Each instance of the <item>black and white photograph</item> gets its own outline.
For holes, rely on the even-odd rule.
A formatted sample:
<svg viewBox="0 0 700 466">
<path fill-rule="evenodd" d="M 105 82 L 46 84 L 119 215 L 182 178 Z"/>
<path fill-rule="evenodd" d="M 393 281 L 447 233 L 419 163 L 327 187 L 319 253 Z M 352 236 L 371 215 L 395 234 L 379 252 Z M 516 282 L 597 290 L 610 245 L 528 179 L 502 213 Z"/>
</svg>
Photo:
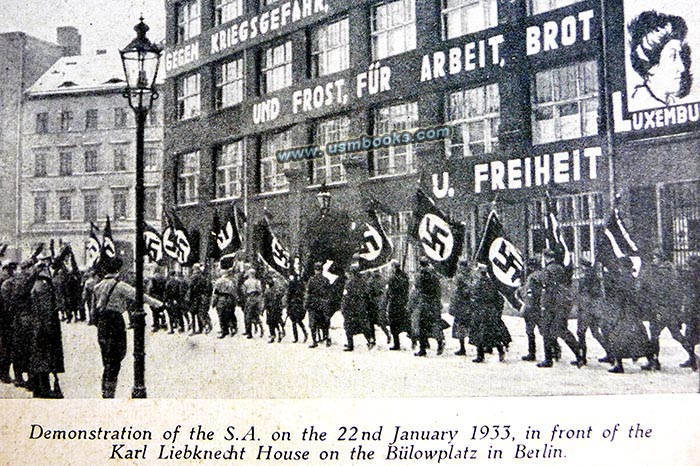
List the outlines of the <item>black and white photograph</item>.
<svg viewBox="0 0 700 466">
<path fill-rule="evenodd" d="M 215 413 L 213 400 L 270 405 L 311 403 L 333 427 L 335 445 L 358 438 L 379 444 L 376 458 L 360 450 L 324 450 L 315 457 L 253 443 L 268 435 L 230 426 L 214 438 L 250 442 L 248 456 L 233 446 L 203 459 L 241 460 L 243 464 L 357 464 L 361 463 L 462 464 L 469 458 L 494 463 L 623 464 L 568 454 L 561 442 L 592 439 L 597 426 L 566 429 L 553 414 L 542 435 L 528 415 L 512 424 L 438 430 L 439 417 L 424 418 L 433 429 L 406 431 L 382 411 L 397 402 L 403 419 L 416 404 L 504 406 L 591 403 L 621 399 L 647 415 L 667 402 L 698 410 L 700 371 L 700 3 L 687 0 L 5 0 L 0 13 L 0 405 L 12 414 L 0 427 L 10 432 L 13 417 L 22 416 L 20 438 L 26 448 L 42 450 L 41 440 L 121 439 L 90 461 L 42 454 L 47 464 L 151 464 L 200 459 L 188 449 L 202 447 L 206 419 L 196 418 L 185 450 L 176 450 L 177 429 L 169 430 L 172 447 L 128 440 L 152 440 L 128 411 L 144 405 L 144 420 L 159 419 L 158 403 L 190 403 Z M 65 419 L 79 418 L 88 410 L 120 408 L 121 435 L 46 425 L 53 408 Z M 344 412 L 325 412 L 335 404 L 376 403 L 378 412 L 362 407 L 374 430 L 343 425 Z M 314 427 L 281 421 L 271 441 L 316 440 Z M 598 433 L 612 444 L 618 428 L 629 439 L 653 439 L 640 421 Z M 669 445 L 676 452 L 668 464 L 697 465 L 698 447 Z M 502 441 L 470 453 L 461 438 Z M 0 445 L 0 464 L 25 464 L 12 455 Z M 40 406 L 35 420 L 18 407 Z M 432 458 L 420 440 L 441 450 Z M 252 429 L 256 414 L 245 412 Z"/>
</svg>

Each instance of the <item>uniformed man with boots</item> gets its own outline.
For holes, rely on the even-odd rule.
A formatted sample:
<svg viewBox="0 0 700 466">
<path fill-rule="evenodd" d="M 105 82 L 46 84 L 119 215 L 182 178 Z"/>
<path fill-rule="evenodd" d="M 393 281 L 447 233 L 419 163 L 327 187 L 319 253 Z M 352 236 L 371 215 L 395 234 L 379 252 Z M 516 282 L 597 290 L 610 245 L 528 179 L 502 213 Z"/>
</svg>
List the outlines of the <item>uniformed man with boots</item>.
<svg viewBox="0 0 700 466">
<path fill-rule="evenodd" d="M 126 354 L 126 326 L 122 314 L 134 305 L 136 296 L 135 289 L 130 285 L 120 280 L 118 274 L 122 267 L 122 260 L 118 257 L 111 257 L 101 262 L 105 276 L 99 283 L 95 285 L 94 294 L 95 303 L 94 310 L 99 345 L 103 364 L 102 387 L 102 398 L 114 398 L 122 360 Z M 144 302 L 150 306 L 160 307 L 164 303 L 144 294 Z"/>
</svg>

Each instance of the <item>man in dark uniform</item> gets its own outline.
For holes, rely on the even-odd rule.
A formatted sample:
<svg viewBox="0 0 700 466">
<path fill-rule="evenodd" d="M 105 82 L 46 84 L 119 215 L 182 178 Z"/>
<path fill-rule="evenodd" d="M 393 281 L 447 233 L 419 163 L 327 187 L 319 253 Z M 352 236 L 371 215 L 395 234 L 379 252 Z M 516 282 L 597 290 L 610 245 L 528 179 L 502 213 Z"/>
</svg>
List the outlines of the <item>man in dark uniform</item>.
<svg viewBox="0 0 700 466">
<path fill-rule="evenodd" d="M 359 264 L 353 262 L 350 266 L 348 279 L 346 281 L 341 304 L 341 311 L 344 321 L 344 325 L 347 341 L 344 351 L 354 351 L 354 335 L 359 334 L 363 334 L 367 341 L 368 348 L 371 349 L 376 345 L 373 336 L 373 328 L 370 318 L 370 289 L 364 276 L 359 273 Z"/>
<path fill-rule="evenodd" d="M 304 306 L 304 286 L 298 274 L 292 274 L 288 284 L 286 297 L 287 303 L 287 315 L 292 322 L 292 328 L 294 340 L 294 344 L 298 342 L 298 332 L 297 327 L 300 328 L 304 336 L 303 343 L 306 343 L 308 337 L 306 329 L 303 321 L 306 315 L 306 310 Z"/>
<path fill-rule="evenodd" d="M 308 281 L 304 304 L 309 318 L 309 329 L 312 339 L 312 343 L 309 348 L 314 348 L 318 346 L 318 333 L 324 328 L 329 327 L 325 323 L 329 313 L 331 294 L 331 288 L 329 282 L 322 274 L 322 265 L 319 261 L 314 264 L 314 274 Z"/>
<path fill-rule="evenodd" d="M 424 257 L 419 260 L 420 268 L 418 276 L 415 284 L 414 297 L 411 301 L 411 305 L 415 308 L 416 316 L 415 329 L 419 342 L 419 350 L 414 356 L 423 357 L 427 355 L 428 341 L 429 338 L 434 338 L 438 341 L 437 355 L 443 354 L 444 346 L 443 322 L 441 316 L 441 286 L 439 278 L 430 265 L 429 260 Z"/>
<path fill-rule="evenodd" d="M 407 309 L 409 290 L 409 280 L 407 275 L 401 268 L 399 261 L 392 260 L 393 272 L 387 285 L 386 298 L 386 304 L 390 328 L 393 340 L 393 346 L 389 349 L 394 350 L 401 350 L 399 336 L 403 332 L 410 333 L 410 316 Z"/>
<path fill-rule="evenodd" d="M 8 301 L 6 304 L 0 292 L 0 382 L 9 384 L 13 381 L 10 375 L 10 368 L 12 360 L 12 346 L 14 335 L 13 323 L 15 310 Z M 2 288 L 3 283 L 13 276 L 17 267 L 17 263 L 11 262 L 2 266 L 0 273 L 0 291 Z"/>
<path fill-rule="evenodd" d="M 264 337 L 264 330 L 261 324 L 260 317 L 262 310 L 262 283 L 256 276 L 256 271 L 253 267 L 247 270 L 247 277 L 243 284 L 242 288 L 245 295 L 244 322 L 245 326 L 246 338 L 253 339 L 253 325 L 260 326 L 261 337 Z"/>
<path fill-rule="evenodd" d="M 125 322 L 122 314 L 134 305 L 136 296 L 134 287 L 118 279 L 118 274 L 122 266 L 122 261 L 118 256 L 104 260 L 102 266 L 106 276 L 94 288 L 95 307 L 95 318 L 98 334 L 98 341 L 100 348 L 103 365 L 102 386 L 102 398 L 114 398 L 122 360 L 126 354 L 126 331 Z M 162 306 L 162 302 L 144 294 L 144 302 L 155 307 Z"/>
<path fill-rule="evenodd" d="M 660 370 L 659 354 L 660 350 L 659 337 L 664 328 L 668 328 L 673 338 L 680 343 L 687 353 L 690 360 L 694 360 L 694 350 L 692 346 L 681 332 L 682 324 L 682 316 L 681 311 L 684 298 L 683 286 L 679 275 L 673 264 L 665 258 L 662 249 L 655 249 L 652 261 L 640 276 L 640 303 L 646 312 L 649 322 L 649 330 L 652 349 L 655 357 L 653 361 L 641 368 L 645 370 Z"/>
<path fill-rule="evenodd" d="M 171 271 L 166 282 L 165 297 L 166 306 L 169 318 L 170 328 L 169 333 L 173 334 L 176 328 L 182 334 L 185 330 L 185 325 L 183 316 L 184 298 L 184 285 L 182 281 L 178 276 L 177 272 Z"/>
<path fill-rule="evenodd" d="M 454 290 L 449 304 L 448 312 L 453 318 L 452 333 L 452 337 L 459 341 L 459 349 L 454 355 L 461 356 L 466 355 L 465 339 L 468 335 L 470 322 L 472 311 L 471 303 L 472 281 L 473 283 L 472 274 L 466 259 L 460 259 L 454 282 Z"/>
<path fill-rule="evenodd" d="M 540 324 L 544 340 L 545 354 L 545 359 L 536 365 L 540 367 L 552 367 L 555 353 L 555 347 L 558 338 L 562 338 L 576 356 L 576 364 L 579 368 L 583 365 L 577 340 L 567 327 L 568 319 L 572 304 L 571 292 L 565 285 L 568 280 L 567 274 L 562 265 L 557 262 L 557 253 L 548 248 L 544 253 L 546 265 L 544 270 L 541 299 L 541 309 L 542 313 Z"/>
<path fill-rule="evenodd" d="M 368 307 L 372 339 L 376 341 L 375 332 L 375 325 L 381 329 L 387 338 L 387 344 L 391 344 L 391 335 L 388 328 L 388 318 L 385 306 L 382 305 L 382 301 L 384 292 L 383 277 L 376 271 L 366 273 L 366 280 L 369 296 Z"/>
<path fill-rule="evenodd" d="M 587 354 L 586 331 L 590 329 L 592 336 L 599 342 L 606 352 L 606 356 L 600 362 L 612 362 L 612 358 L 609 354 L 608 344 L 602 329 L 606 328 L 604 320 L 600 314 L 605 308 L 603 301 L 602 286 L 596 269 L 591 262 L 581 258 L 580 264 L 581 266 L 581 276 L 579 280 L 578 291 L 578 301 L 577 338 L 578 339 L 582 363 L 587 365 Z M 575 364 L 576 360 L 571 363 Z"/>
<path fill-rule="evenodd" d="M 220 330 L 219 338 L 224 338 L 228 335 L 234 336 L 237 332 L 237 321 L 235 312 L 237 297 L 237 279 L 233 265 L 226 261 L 222 261 L 222 267 L 227 266 L 224 270 L 223 274 L 214 284 L 211 303 L 211 307 L 216 309 L 219 320 Z"/>
<path fill-rule="evenodd" d="M 28 371 L 30 375 L 30 383 L 34 398 L 50 398 L 57 397 L 58 393 L 56 389 L 57 375 L 64 372 L 64 361 L 57 293 L 52 280 L 51 271 L 51 255 L 45 250 L 38 257 L 39 262 L 35 265 L 37 272 L 36 277 L 30 293 L 30 298 L 33 322 Z M 52 390 L 50 379 L 50 374 L 54 375 L 54 386 Z"/>
<path fill-rule="evenodd" d="M 505 361 L 505 350 L 511 342 L 511 336 L 502 319 L 502 313 L 504 301 L 489 276 L 487 266 L 479 263 L 476 270 L 477 275 L 471 296 L 471 318 L 469 324 L 469 343 L 477 347 L 477 356 L 472 362 L 479 363 L 484 362 L 485 352 L 493 348 L 497 348 L 500 363 Z"/>
<path fill-rule="evenodd" d="M 148 294 L 159 301 L 165 301 L 166 279 L 160 266 L 156 266 L 153 274 L 148 281 Z M 167 328 L 165 316 L 165 311 L 163 307 L 154 307 L 151 308 L 152 314 L 152 332 L 156 332 L 162 329 L 164 330 Z"/>
<path fill-rule="evenodd" d="M 265 281 L 265 289 L 263 297 L 263 305 L 266 315 L 266 323 L 268 327 L 270 335 L 269 343 L 274 343 L 276 339 L 280 343 L 285 334 L 282 316 L 284 305 L 284 298 L 285 290 L 280 280 L 273 276 L 269 276 Z"/>
<path fill-rule="evenodd" d="M 211 284 L 204 272 L 204 267 L 198 263 L 193 265 L 193 272 L 188 285 L 188 303 L 192 318 L 191 334 L 200 334 L 203 332 L 207 334 L 211 331 L 211 322 L 208 314 L 211 292 L 212 294 Z"/>
<path fill-rule="evenodd" d="M 535 258 L 530 258 L 527 263 L 527 272 L 528 274 L 526 282 L 518 291 L 519 296 L 523 302 L 522 312 L 525 323 L 525 329 L 528 342 L 528 353 L 520 358 L 524 361 L 536 361 L 536 341 L 535 328 L 539 326 L 541 311 L 540 301 L 542 288 L 543 276 L 544 272 L 539 268 L 539 260 Z"/>
<path fill-rule="evenodd" d="M 16 387 L 29 388 L 28 383 L 23 374 L 29 372 L 29 359 L 31 352 L 31 343 L 34 319 L 32 314 L 30 296 L 37 272 L 33 267 L 34 263 L 31 259 L 20 263 L 20 270 L 4 282 L 1 288 L 3 299 L 7 306 L 14 309 L 12 352 L 11 358 Z"/>
</svg>

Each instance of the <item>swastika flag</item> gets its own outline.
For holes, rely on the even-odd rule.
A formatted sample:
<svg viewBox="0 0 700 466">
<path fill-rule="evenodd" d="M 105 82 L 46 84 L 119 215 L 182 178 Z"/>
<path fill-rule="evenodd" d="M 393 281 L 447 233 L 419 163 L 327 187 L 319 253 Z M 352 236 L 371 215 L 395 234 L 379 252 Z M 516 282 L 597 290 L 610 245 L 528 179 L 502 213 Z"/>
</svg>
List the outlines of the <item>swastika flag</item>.
<svg viewBox="0 0 700 466">
<path fill-rule="evenodd" d="M 256 232 L 258 243 L 258 251 L 260 256 L 269 267 L 286 278 L 290 275 L 291 267 L 291 258 L 289 253 L 282 245 L 272 231 L 267 216 L 264 221 L 257 225 Z"/>
<path fill-rule="evenodd" d="M 411 235 L 420 242 L 425 255 L 432 263 L 436 271 L 447 277 L 453 277 L 457 268 L 457 263 L 462 252 L 465 233 L 465 224 L 451 221 L 423 191 L 419 189 L 416 194 L 416 202 L 414 210 L 414 222 Z"/>
<path fill-rule="evenodd" d="M 359 262 L 360 270 L 364 271 L 376 269 L 388 263 L 392 256 L 393 252 L 393 246 L 390 239 L 386 234 L 382 226 L 376 211 L 372 210 L 368 212 L 369 219 L 364 225 L 362 241 L 359 252 Z"/>
<path fill-rule="evenodd" d="M 490 276 L 499 291 L 503 296 L 514 308 L 519 309 L 521 304 L 515 293 L 522 283 L 524 263 L 522 255 L 515 245 L 506 237 L 501 223 L 496 212 L 492 210 L 489 214 L 481 241 L 475 255 L 475 260 L 479 263 L 486 265 Z"/>
</svg>

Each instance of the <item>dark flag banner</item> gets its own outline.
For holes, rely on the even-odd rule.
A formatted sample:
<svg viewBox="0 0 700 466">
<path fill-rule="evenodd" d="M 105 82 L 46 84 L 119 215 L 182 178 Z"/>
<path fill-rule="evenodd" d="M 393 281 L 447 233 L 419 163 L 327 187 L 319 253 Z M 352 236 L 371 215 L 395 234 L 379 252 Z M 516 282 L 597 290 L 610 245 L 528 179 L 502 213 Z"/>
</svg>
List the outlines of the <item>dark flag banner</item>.
<svg viewBox="0 0 700 466">
<path fill-rule="evenodd" d="M 217 236 L 221 229 L 219 216 L 217 211 L 215 211 L 212 220 L 212 225 L 210 231 L 210 236 L 207 242 L 207 248 L 206 257 L 212 259 L 217 260 L 221 258 L 221 251 L 218 245 Z"/>
<path fill-rule="evenodd" d="M 110 219 L 107 215 L 105 226 L 103 232 L 103 237 L 101 249 L 101 255 L 110 258 L 114 257 L 116 254 L 116 248 L 113 240 Z"/>
<path fill-rule="evenodd" d="M 98 237 L 98 233 L 99 231 L 98 227 L 91 222 L 90 227 L 90 233 L 86 248 L 86 263 L 87 267 L 95 267 L 99 260 L 100 259 L 101 247 Z"/>
<path fill-rule="evenodd" d="M 6 253 L 7 247 L 8 249 L 8 244 L 6 243 L 0 243 L 0 257 L 4 257 Z"/>
<path fill-rule="evenodd" d="M 145 251 L 150 260 L 156 263 L 160 263 L 163 258 L 163 242 L 160 233 L 152 226 L 146 222 L 144 222 L 144 235 Z"/>
<path fill-rule="evenodd" d="M 556 253 L 556 260 L 569 272 L 573 270 L 571 253 L 566 243 L 563 233 L 560 228 L 558 220 L 556 216 L 556 203 L 550 196 L 549 192 L 547 192 L 543 221 L 545 232 L 545 239 L 546 247 L 552 250 Z"/>
<path fill-rule="evenodd" d="M 465 224 L 457 222 L 452 222 L 420 188 L 416 194 L 416 201 L 414 209 L 414 222 L 412 230 L 412 236 L 421 243 L 425 256 L 431 260 L 436 271 L 447 277 L 453 277 L 456 271 L 459 258 L 462 252 L 465 234 Z"/>
<path fill-rule="evenodd" d="M 168 223 L 166 227 L 163 231 L 161 236 L 162 246 L 163 252 L 165 256 L 173 260 L 177 260 L 178 256 L 178 252 L 177 239 L 175 235 L 175 229 L 172 225 L 172 222 L 168 215 Z"/>
<path fill-rule="evenodd" d="M 170 233 L 169 240 L 174 242 L 174 247 L 176 250 L 176 259 L 179 264 L 183 266 L 190 266 L 199 261 L 198 236 L 196 232 L 188 232 L 184 225 L 178 217 L 175 212 L 171 212 L 169 216 L 172 233 Z"/>
<path fill-rule="evenodd" d="M 361 246 L 359 252 L 359 266 L 361 271 L 366 271 L 376 269 L 388 263 L 392 257 L 393 251 L 393 246 L 389 238 L 386 234 L 382 226 L 376 211 L 372 210 L 368 212 L 369 220 L 364 225 L 363 237 Z"/>
<path fill-rule="evenodd" d="M 240 235 L 239 222 L 241 215 L 237 206 L 231 206 L 224 221 L 222 223 L 217 212 L 215 212 L 212 224 L 211 234 L 214 236 L 214 241 L 210 242 L 211 245 L 208 256 L 213 258 L 217 258 L 234 253 L 242 248 L 242 239 Z"/>
<path fill-rule="evenodd" d="M 266 216 L 263 221 L 257 227 L 258 252 L 260 256 L 267 265 L 275 271 L 282 275 L 285 279 L 289 277 L 291 269 L 291 258 L 289 253 L 282 245 L 272 231 Z"/>
<path fill-rule="evenodd" d="M 521 304 L 515 293 L 522 283 L 524 264 L 522 255 L 512 242 L 506 236 L 496 211 L 491 211 L 488 217 L 482 238 L 475 255 L 475 260 L 479 263 L 486 265 L 490 276 L 499 291 L 515 309 L 519 309 Z"/>
<path fill-rule="evenodd" d="M 635 243 L 631 238 L 621 219 L 618 208 L 614 208 L 609 218 L 603 231 L 603 235 L 599 235 L 598 247 L 596 254 L 596 258 L 605 266 L 617 261 L 626 265 L 633 277 L 638 277 L 642 265 L 642 261 L 637 247 Z"/>
</svg>

